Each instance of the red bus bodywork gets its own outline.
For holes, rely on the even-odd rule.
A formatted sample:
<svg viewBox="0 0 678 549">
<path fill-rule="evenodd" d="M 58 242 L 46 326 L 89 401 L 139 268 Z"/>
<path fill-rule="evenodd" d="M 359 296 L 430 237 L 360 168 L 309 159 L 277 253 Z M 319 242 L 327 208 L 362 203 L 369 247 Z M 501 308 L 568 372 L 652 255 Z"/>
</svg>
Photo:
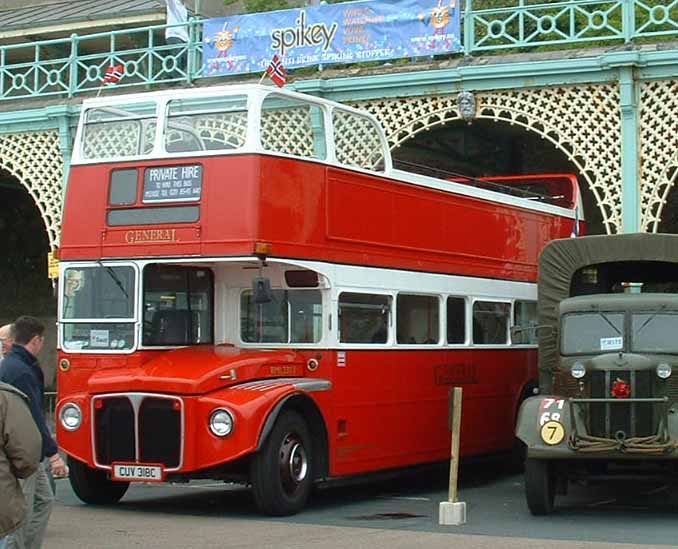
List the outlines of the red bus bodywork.
<svg viewBox="0 0 678 549">
<path fill-rule="evenodd" d="M 165 478 L 204 478 L 247 479 L 251 460 L 261 452 L 282 410 L 290 405 L 306 418 L 312 440 L 313 478 L 320 480 L 443 460 L 449 456 L 448 397 L 451 386 L 464 386 L 461 452 L 466 456 L 504 451 L 513 445 L 515 415 L 520 401 L 537 378 L 535 346 L 510 345 L 500 348 L 474 345 L 448 346 L 443 339 L 427 348 L 393 345 L 373 347 L 342 345 L 281 346 L 260 344 L 258 348 L 217 337 L 214 344 L 170 349 L 137 349 L 126 354 L 60 351 L 57 416 L 72 402 L 82 410 L 82 425 L 70 430 L 57 420 L 59 443 L 73 461 L 91 472 L 109 475 L 112 462 L 162 463 L 162 451 L 148 449 L 154 436 L 138 419 L 112 419 L 101 411 L 125 398 L 133 403 L 135 418 L 145 413 L 146 400 L 173 419 L 165 436 L 175 437 L 179 457 L 163 465 Z M 516 199 L 482 191 L 469 191 L 467 184 L 433 179 L 394 170 L 379 174 L 340 165 L 255 151 L 224 155 L 202 155 L 73 164 L 69 177 L 60 248 L 61 271 L 82 262 L 204 260 L 216 265 L 222 258 L 316 262 L 332 269 L 357 268 L 382 272 L 452 275 L 484 283 L 505 281 L 532 284 L 537 280 L 537 256 L 548 241 L 572 235 L 575 208 L 531 209 Z M 144 209 L 142 192 L 144 172 L 151 167 L 201 165 L 203 175 L 199 222 L 107 226 L 107 215 L 122 206 L 109 205 L 109 183 L 113 170 L 137 170 L 138 183 L 135 203 L 124 207 Z M 228 437 L 215 436 L 207 425 L 212 411 L 226 405 L 236 425 Z M 116 459 L 117 444 L 135 444 L 135 459 Z M 99 440 L 99 416 L 113 422 L 105 441 Z M 278 514 L 293 512 L 299 507 L 267 505 L 263 509 Z M 136 440 L 124 442 L 119 434 L 128 423 Z M 562 180 L 572 183 L 572 176 L 553 176 Z"/>
</svg>

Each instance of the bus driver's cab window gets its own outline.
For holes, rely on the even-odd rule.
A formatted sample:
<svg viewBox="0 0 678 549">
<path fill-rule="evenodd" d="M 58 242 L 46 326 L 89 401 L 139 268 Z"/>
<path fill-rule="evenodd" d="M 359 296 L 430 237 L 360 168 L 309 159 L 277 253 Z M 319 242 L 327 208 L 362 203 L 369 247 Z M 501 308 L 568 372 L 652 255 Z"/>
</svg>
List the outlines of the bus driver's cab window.
<svg viewBox="0 0 678 549">
<path fill-rule="evenodd" d="M 211 270 L 203 267 L 191 267 L 160 265 L 149 265 L 144 270 L 143 313 L 143 346 L 178 346 L 213 343 L 213 302 L 213 274 Z"/>
</svg>

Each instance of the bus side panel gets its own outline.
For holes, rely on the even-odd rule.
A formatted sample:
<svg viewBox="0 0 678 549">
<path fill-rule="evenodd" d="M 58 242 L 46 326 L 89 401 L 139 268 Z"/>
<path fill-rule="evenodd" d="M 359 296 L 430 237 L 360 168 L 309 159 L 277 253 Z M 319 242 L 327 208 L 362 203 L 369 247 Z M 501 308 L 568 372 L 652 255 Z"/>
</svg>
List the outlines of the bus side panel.
<svg viewBox="0 0 678 549">
<path fill-rule="evenodd" d="M 332 474 L 338 476 L 449 459 L 451 441 L 448 423 L 449 391 L 456 385 L 464 388 L 461 443 L 462 457 L 510 450 L 513 444 L 516 401 L 524 385 L 534 373 L 537 352 L 533 349 L 495 349 L 433 350 L 345 351 L 345 360 L 336 364 L 333 388 L 337 429 Z"/>
</svg>

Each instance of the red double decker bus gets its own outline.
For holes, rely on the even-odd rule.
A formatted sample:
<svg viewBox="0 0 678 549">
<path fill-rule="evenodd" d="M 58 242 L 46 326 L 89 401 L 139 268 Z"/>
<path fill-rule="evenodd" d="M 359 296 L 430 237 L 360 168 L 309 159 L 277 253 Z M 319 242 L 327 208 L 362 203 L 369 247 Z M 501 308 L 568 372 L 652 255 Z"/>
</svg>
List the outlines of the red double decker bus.
<svg viewBox="0 0 678 549">
<path fill-rule="evenodd" d="M 314 483 L 443 460 L 449 456 L 448 396 L 451 386 L 464 385 L 463 456 L 511 449 L 518 403 L 536 384 L 536 345 L 529 327 L 535 324 L 537 256 L 548 240 L 569 236 L 579 222 L 576 178 L 550 174 L 541 193 L 512 180 L 511 184 L 447 180 L 395 169 L 382 129 L 373 116 L 331 101 L 261 86 L 230 86 L 99 98 L 85 101 L 76 137 L 63 219 L 59 291 L 58 441 L 68 455 L 74 492 L 86 503 L 119 501 L 131 482 L 213 479 L 250 483 L 257 505 L 268 514 L 290 514 L 302 508 Z"/>
</svg>

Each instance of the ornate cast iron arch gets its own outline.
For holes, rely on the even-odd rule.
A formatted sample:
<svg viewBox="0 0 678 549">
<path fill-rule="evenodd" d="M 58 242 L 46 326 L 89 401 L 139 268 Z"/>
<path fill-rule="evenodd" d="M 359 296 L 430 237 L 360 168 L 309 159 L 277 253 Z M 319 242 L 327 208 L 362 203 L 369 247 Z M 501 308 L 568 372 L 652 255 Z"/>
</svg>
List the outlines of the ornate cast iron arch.
<svg viewBox="0 0 678 549">
<path fill-rule="evenodd" d="M 641 178 L 640 195 L 641 231 L 657 232 L 668 194 L 678 181 L 678 127 L 675 122 L 678 111 L 678 80 L 659 80 L 645 82 L 641 85 L 640 98 L 640 138 Z"/>
<path fill-rule="evenodd" d="M 622 225 L 621 207 L 622 197 L 621 168 L 621 125 L 619 88 L 616 84 L 569 86 L 484 92 L 476 93 L 477 117 L 521 126 L 549 141 L 572 161 L 593 192 L 608 233 L 620 232 Z M 368 110 L 377 116 L 385 127 L 391 147 L 396 148 L 419 133 L 449 122 L 461 119 L 457 104 L 457 94 L 363 101 L 354 105 Z"/>
<path fill-rule="evenodd" d="M 54 250 L 58 245 L 62 202 L 63 160 L 59 144 L 59 135 L 57 131 L 44 131 L 0 135 L 0 167 L 12 174 L 28 192 L 33 199 L 43 220 L 49 241 L 50 249 Z"/>
</svg>

